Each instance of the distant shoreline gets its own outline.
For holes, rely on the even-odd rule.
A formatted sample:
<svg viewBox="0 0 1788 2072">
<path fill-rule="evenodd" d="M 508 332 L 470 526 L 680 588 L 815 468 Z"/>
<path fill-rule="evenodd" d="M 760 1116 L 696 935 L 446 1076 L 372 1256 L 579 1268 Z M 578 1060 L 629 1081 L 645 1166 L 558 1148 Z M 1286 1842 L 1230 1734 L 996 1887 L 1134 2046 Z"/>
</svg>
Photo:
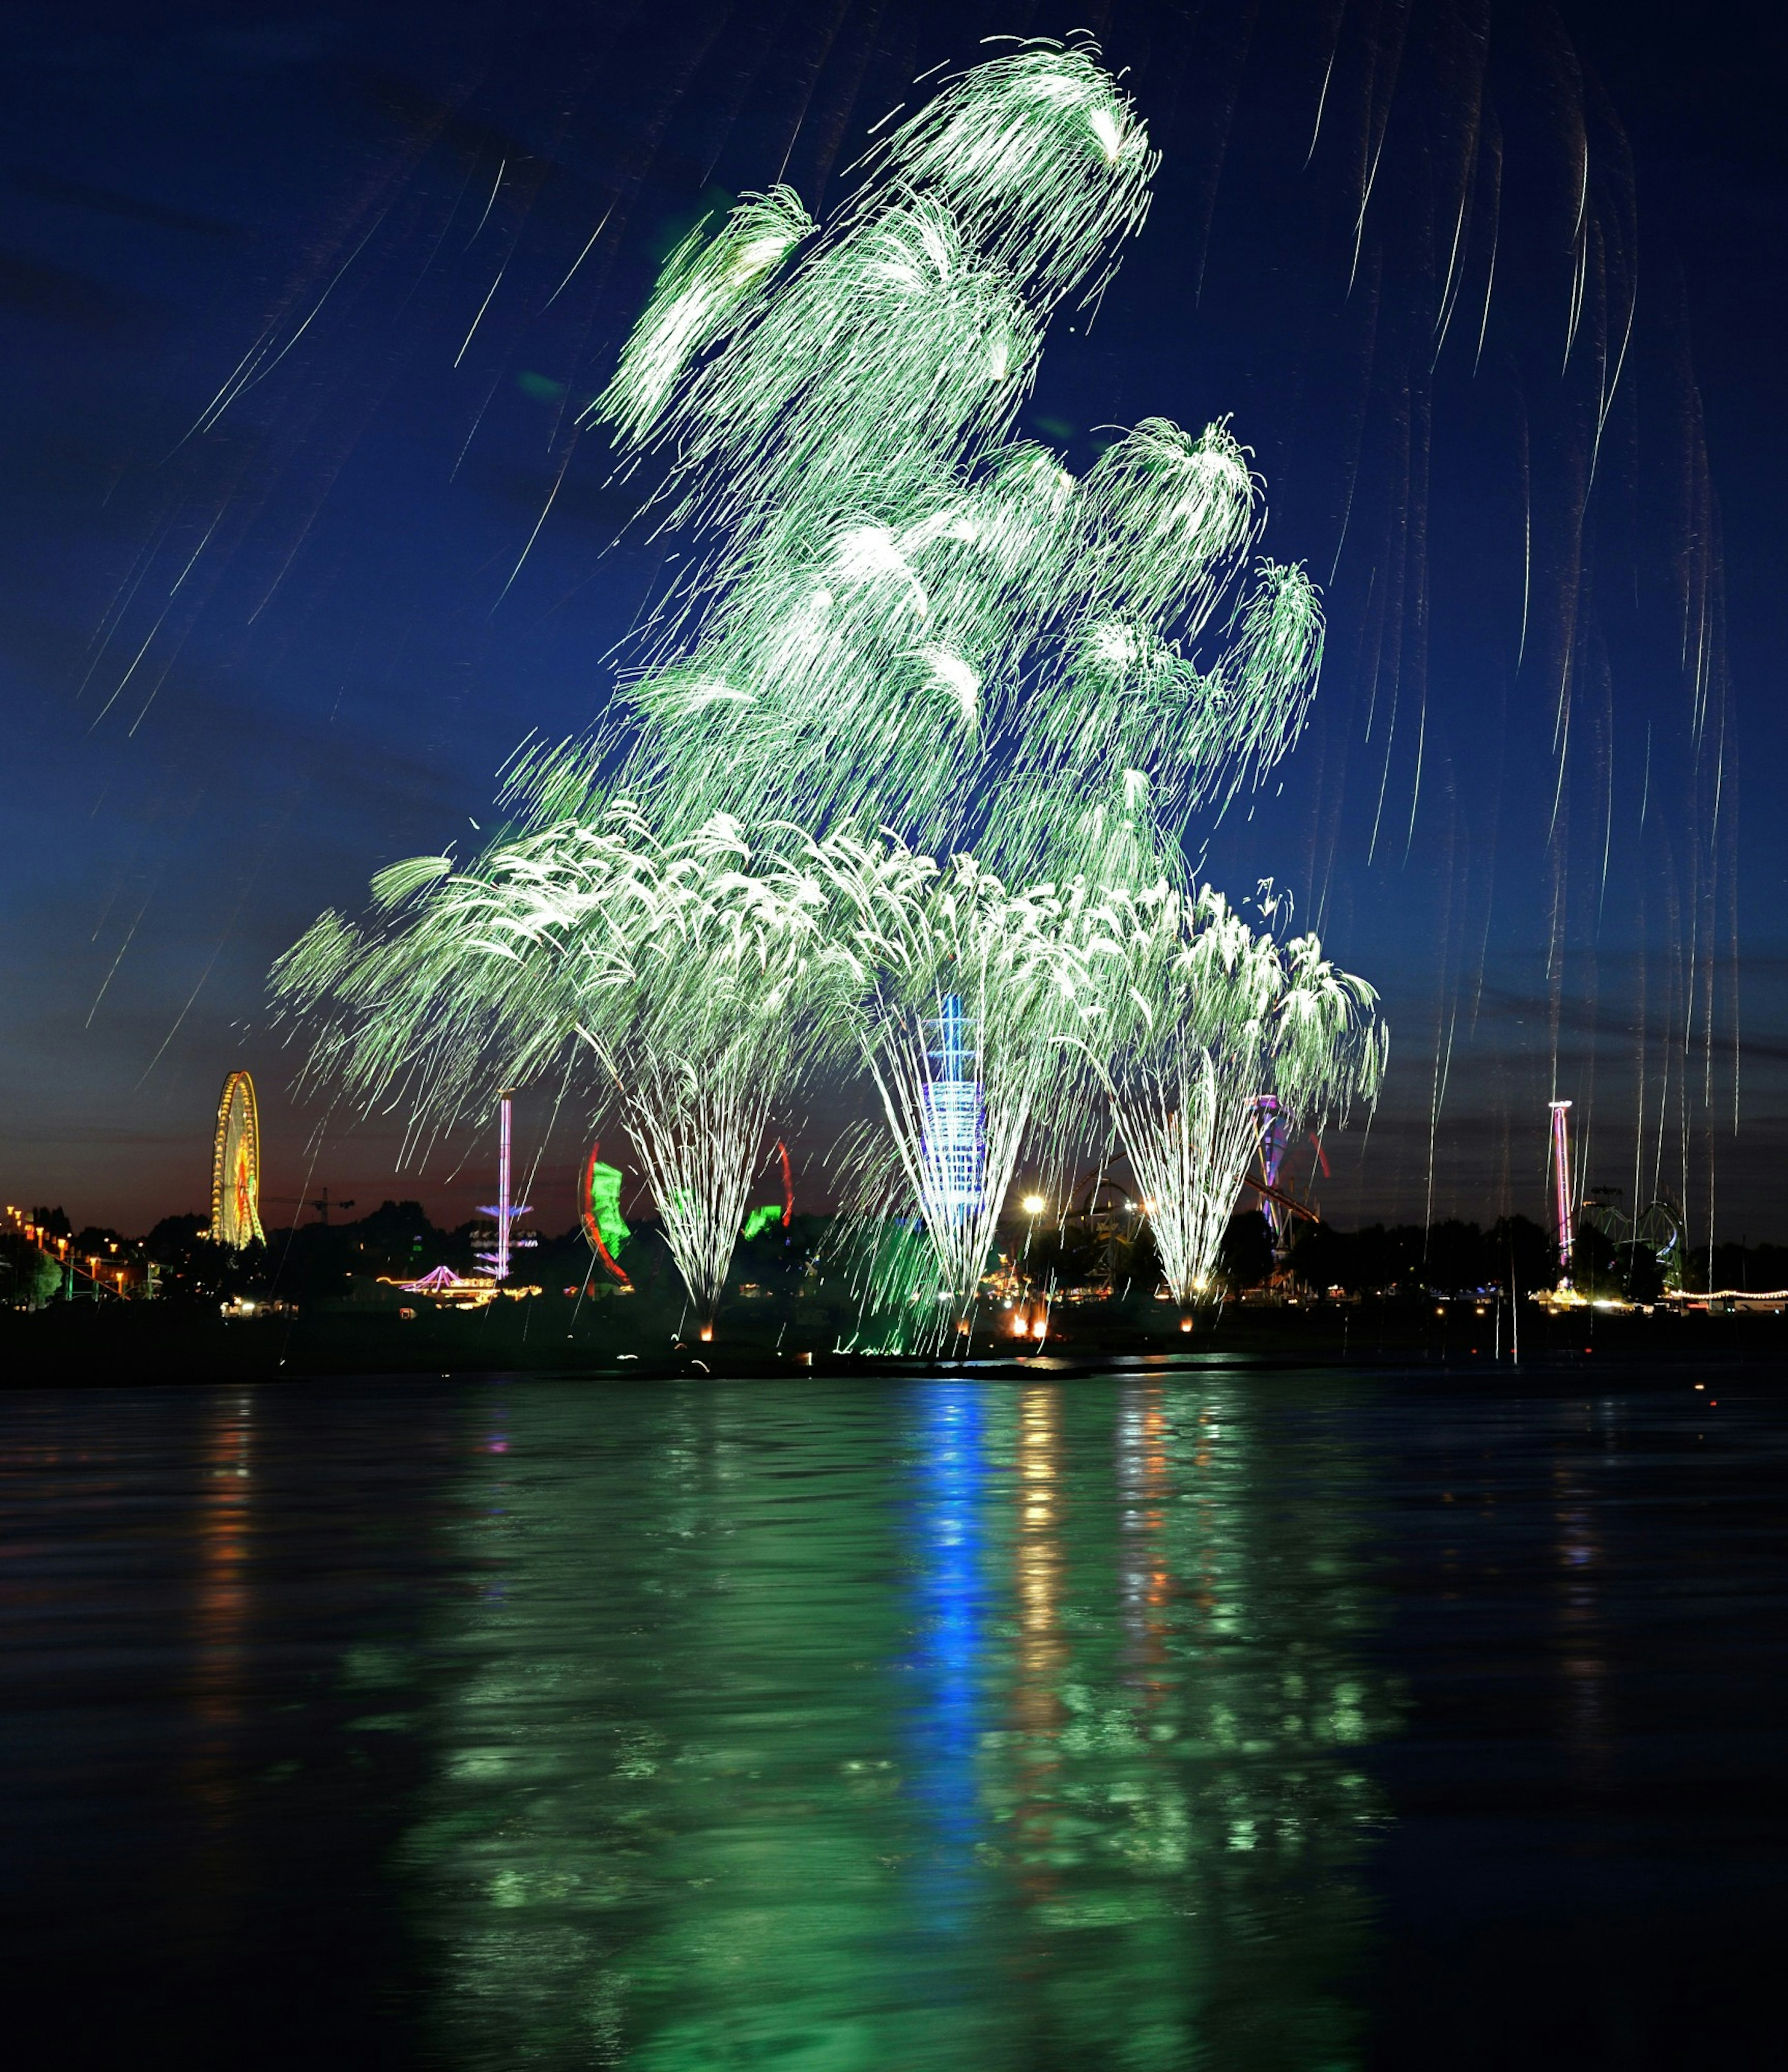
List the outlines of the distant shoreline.
<svg viewBox="0 0 1788 2072">
<path fill-rule="evenodd" d="M 1194 1373 L 1216 1363 L 1264 1372 L 1295 1369 L 1443 1372 L 1463 1380 L 1592 1375 L 1599 1364 L 1663 1370 L 1709 1364 L 1788 1371 L 1788 1317 L 1768 1314 L 1626 1315 L 1580 1311 L 1554 1315 L 1525 1305 L 1519 1365 L 1511 1360 L 1506 1312 L 1498 1347 L 1490 1318 L 1436 1313 L 1432 1303 L 1323 1305 L 1305 1311 L 1235 1306 L 1199 1319 L 1190 1338 L 1171 1328 L 1100 1330 L 1101 1320 L 1075 1314 L 1036 1350 L 980 1331 L 960 1360 L 849 1351 L 802 1340 L 801 1317 L 721 1316 L 717 1341 L 707 1346 L 652 1331 L 649 1317 L 624 1337 L 614 1322 L 553 1300 L 467 1315 L 328 1313 L 236 1320 L 171 1305 L 76 1305 L 0 1315 L 0 1389 L 299 1382 L 346 1378 L 459 1379 L 501 1375 L 609 1382 L 697 1377 L 744 1379 L 822 1375 L 899 1379 L 954 1374 L 1038 1381 L 1118 1372 Z"/>
</svg>

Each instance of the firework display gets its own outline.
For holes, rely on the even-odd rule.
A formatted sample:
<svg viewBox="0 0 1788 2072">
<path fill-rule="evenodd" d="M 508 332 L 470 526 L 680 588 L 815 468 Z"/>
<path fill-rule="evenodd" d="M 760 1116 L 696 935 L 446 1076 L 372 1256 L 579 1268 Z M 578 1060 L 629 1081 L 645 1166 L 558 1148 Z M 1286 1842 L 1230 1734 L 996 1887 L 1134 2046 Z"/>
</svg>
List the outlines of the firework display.
<svg viewBox="0 0 1788 2072">
<path fill-rule="evenodd" d="M 1098 294 L 1145 214 L 1155 161 L 1137 111 L 1087 46 L 1025 47 L 957 76 L 871 152 L 857 191 L 824 226 L 778 187 L 678 245 L 592 413 L 627 466 L 651 461 L 647 518 L 690 542 L 632 655 L 614 711 L 592 738 L 529 751 L 509 775 L 510 828 L 471 862 L 421 857 L 381 873 L 367 924 L 326 914 L 277 968 L 282 1000 L 320 1026 L 311 1067 L 429 1129 L 478 1111 L 501 1087 L 584 1063 L 598 1105 L 624 1124 L 692 1305 L 709 1332 L 765 1151 L 816 1080 L 859 1082 L 869 1112 L 834 1151 L 843 1198 L 863 1227 L 866 1314 L 897 1281 L 930 1330 L 971 1323 L 1006 1195 L 1026 1148 L 1057 1171 L 1088 1140 L 1115 1135 L 1148 1202 L 1165 1281 L 1182 1305 L 1202 1290 L 1256 1139 L 1256 1097 L 1313 1120 L 1376 1092 L 1385 1053 L 1371 989 L 1326 961 L 1318 942 L 1252 930 L 1187 866 L 1191 841 L 1296 741 L 1321 665 L 1322 613 L 1302 569 L 1249 560 L 1263 524 L 1260 486 L 1227 423 L 1193 434 L 1153 418 L 1116 440 L 1078 480 L 1044 447 L 1014 437 L 1053 310 Z"/>
<path fill-rule="evenodd" d="M 1087 1054 L 1108 1101 L 1115 1130 L 1146 1203 L 1167 1289 L 1186 1313 L 1208 1285 L 1226 1221 L 1260 1141 L 1259 1101 L 1270 1096 L 1280 1111 L 1317 1120 L 1375 1094 L 1383 1070 L 1386 1034 L 1374 1018 L 1371 989 L 1329 963 L 1313 935 L 1280 943 L 1248 927 L 1219 893 L 1208 888 L 1184 896 L 1163 890 L 1141 902 L 1108 895 L 1100 915 L 1113 1001 Z"/>
</svg>

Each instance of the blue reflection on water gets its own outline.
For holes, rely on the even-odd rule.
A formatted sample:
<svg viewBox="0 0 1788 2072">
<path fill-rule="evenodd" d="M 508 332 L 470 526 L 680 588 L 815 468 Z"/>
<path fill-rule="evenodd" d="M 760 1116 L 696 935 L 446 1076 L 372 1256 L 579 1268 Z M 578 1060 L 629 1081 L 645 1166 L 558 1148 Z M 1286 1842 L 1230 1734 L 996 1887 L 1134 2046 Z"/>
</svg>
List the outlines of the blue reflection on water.
<svg viewBox="0 0 1788 2072">
<path fill-rule="evenodd" d="M 921 1455 L 915 1473 L 919 1493 L 913 1512 L 918 1636 L 910 1664 L 919 1684 L 910 1727 L 915 1771 L 912 1794 L 932 1825 L 933 1851 L 918 1881 L 923 1910 L 940 1930 L 970 1900 L 974 1846 L 980 1828 L 975 1761 L 982 1725 L 980 1678 L 988 1618 L 984 1503 L 987 1474 L 983 1400 L 974 1383 L 956 1379 L 929 1385 L 921 1392 Z"/>
</svg>

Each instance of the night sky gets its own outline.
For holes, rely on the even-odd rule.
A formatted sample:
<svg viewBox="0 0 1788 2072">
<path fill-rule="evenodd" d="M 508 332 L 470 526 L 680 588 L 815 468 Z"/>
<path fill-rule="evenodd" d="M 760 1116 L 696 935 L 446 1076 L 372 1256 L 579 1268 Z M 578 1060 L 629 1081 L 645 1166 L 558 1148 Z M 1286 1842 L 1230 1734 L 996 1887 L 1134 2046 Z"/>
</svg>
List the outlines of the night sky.
<svg viewBox="0 0 1788 2072">
<path fill-rule="evenodd" d="M 1782 706 L 1788 416 L 1779 401 L 1786 179 L 1781 33 L 1761 6 L 1137 1 L 1069 13 L 982 0 L 633 5 L 63 5 L 14 14 L 5 54 L 0 288 L 7 368 L 0 489 L 5 1194 L 129 1229 L 204 1204 L 218 1084 L 246 1064 L 261 1092 L 267 1222 L 290 1221 L 300 1197 L 418 1195 L 444 1220 L 488 1198 L 489 1137 L 401 1172 L 395 1118 L 354 1125 L 290 1096 L 297 1055 L 268 1025 L 266 968 L 323 907 L 359 908 L 370 873 L 401 856 L 478 843 L 499 767 L 524 734 L 577 732 L 602 708 L 622 643 L 670 547 L 634 531 L 602 436 L 577 430 L 665 251 L 705 210 L 784 176 L 817 208 L 836 202 L 869 130 L 932 66 L 971 62 L 984 35 L 1095 31 L 1165 154 L 1153 214 L 1095 319 L 1058 318 L 1025 427 L 1083 468 L 1101 426 L 1159 413 L 1196 426 L 1227 413 L 1269 485 L 1268 552 L 1307 562 L 1326 594 L 1331 639 L 1314 719 L 1295 756 L 1208 836 L 1208 874 L 1236 895 L 1270 875 L 1341 961 L 1379 985 L 1393 1033 L 1391 1083 L 1375 1120 L 1331 1140 L 1323 1208 L 1338 1219 L 1544 1211 L 1546 1100 L 1576 1101 L 1586 1183 L 1687 1192 L 1696 1234 L 1778 1238 L 1788 1039 Z M 582 1113 L 542 1148 L 546 1095 L 524 1090 L 517 1118 L 544 1223 L 569 1224 Z"/>
</svg>

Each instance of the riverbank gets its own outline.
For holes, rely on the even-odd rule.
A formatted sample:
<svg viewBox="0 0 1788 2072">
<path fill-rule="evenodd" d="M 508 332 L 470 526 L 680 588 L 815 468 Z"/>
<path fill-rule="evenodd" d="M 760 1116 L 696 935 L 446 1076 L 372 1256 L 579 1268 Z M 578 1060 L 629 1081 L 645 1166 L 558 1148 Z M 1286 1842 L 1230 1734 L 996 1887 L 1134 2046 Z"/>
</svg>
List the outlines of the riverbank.
<svg viewBox="0 0 1788 2072">
<path fill-rule="evenodd" d="M 0 1316 L 0 1373 L 7 1386 L 294 1381 L 343 1375 L 438 1375 L 512 1371 L 615 1377 L 708 1373 L 746 1375 L 808 1371 L 903 1374 L 960 1365 L 854 1350 L 833 1318 L 791 1304 L 744 1304 L 722 1316 L 715 1341 L 704 1344 L 685 1319 L 619 1302 L 590 1304 L 545 1295 L 476 1310 L 333 1308 L 226 1319 L 206 1309 L 165 1304 L 69 1305 Z M 1043 1344 L 976 1331 L 963 1357 L 980 1371 L 1078 1372 L 1109 1370 L 1114 1362 L 1200 1363 L 1211 1358 L 1268 1365 L 1418 1367 L 1489 1375 L 1515 1366 L 1509 1312 L 1479 1314 L 1473 1305 L 1381 1301 L 1307 1307 L 1234 1305 L 1199 1316 L 1187 1334 L 1173 1313 L 1137 1320 L 1090 1307 L 1062 1310 Z M 1519 1366 L 1531 1371 L 1589 1369 L 1597 1362 L 1780 1365 L 1788 1355 L 1788 1318 L 1771 1314 L 1626 1314 L 1587 1309 L 1553 1313 L 1528 1303 L 1519 1318 Z"/>
</svg>

